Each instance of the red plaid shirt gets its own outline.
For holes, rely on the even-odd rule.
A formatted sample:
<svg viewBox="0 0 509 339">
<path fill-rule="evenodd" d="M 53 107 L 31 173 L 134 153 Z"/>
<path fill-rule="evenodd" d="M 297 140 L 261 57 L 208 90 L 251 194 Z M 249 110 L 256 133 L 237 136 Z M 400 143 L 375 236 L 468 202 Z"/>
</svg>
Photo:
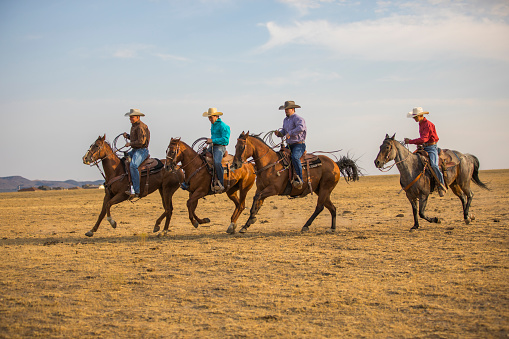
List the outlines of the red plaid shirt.
<svg viewBox="0 0 509 339">
<path fill-rule="evenodd" d="M 419 130 L 420 138 L 409 140 L 410 145 L 411 144 L 415 144 L 420 145 L 426 143 L 434 143 L 438 142 L 439 138 L 436 131 L 435 125 L 431 122 L 425 118 L 420 122 L 419 123 Z"/>
</svg>

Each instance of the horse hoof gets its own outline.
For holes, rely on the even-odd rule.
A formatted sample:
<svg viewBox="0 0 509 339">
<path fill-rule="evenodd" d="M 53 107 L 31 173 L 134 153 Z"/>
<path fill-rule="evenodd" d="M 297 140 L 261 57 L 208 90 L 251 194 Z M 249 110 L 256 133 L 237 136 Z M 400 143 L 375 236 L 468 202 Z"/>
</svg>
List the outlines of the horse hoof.
<svg viewBox="0 0 509 339">
<path fill-rule="evenodd" d="M 308 232 L 309 231 L 309 227 L 307 226 L 303 226 L 301 230 L 301 232 Z"/>
<path fill-rule="evenodd" d="M 95 232 L 89 231 L 88 232 L 84 234 L 88 237 L 92 237 L 94 233 Z"/>
<path fill-rule="evenodd" d="M 234 234 L 235 232 L 236 225 L 235 223 L 231 223 L 227 230 L 227 233 L 230 234 Z"/>
<path fill-rule="evenodd" d="M 471 221 L 471 220 L 470 216 L 469 218 L 467 218 L 464 220 L 466 225 L 469 225 Z"/>
<path fill-rule="evenodd" d="M 199 224 L 198 221 L 194 220 L 195 221 L 192 221 L 193 226 L 196 228 L 198 228 Z"/>
<path fill-rule="evenodd" d="M 437 218 L 435 218 L 435 223 L 440 224 L 441 224 L 441 219 Z"/>
<path fill-rule="evenodd" d="M 111 218 L 112 217 L 107 217 L 107 220 L 114 229 L 118 226 L 117 225 L 116 221 Z"/>
<path fill-rule="evenodd" d="M 159 225 L 155 225 L 153 231 L 153 233 L 155 233 L 159 231 L 160 230 L 160 226 Z"/>
<path fill-rule="evenodd" d="M 239 233 L 244 233 L 248 230 L 247 229 L 246 227 L 242 227 L 239 231 Z"/>
<path fill-rule="evenodd" d="M 336 229 L 330 228 L 331 229 L 328 229 L 327 228 L 326 233 L 330 234 L 335 233 Z"/>
<path fill-rule="evenodd" d="M 471 214 L 470 215 L 471 222 L 472 221 L 476 220 L 475 219 L 475 215 Z"/>
<path fill-rule="evenodd" d="M 419 226 L 414 226 L 408 231 L 412 232 L 418 229 Z"/>
<path fill-rule="evenodd" d="M 210 223 L 210 219 L 209 218 L 204 218 L 202 221 L 202 223 L 206 224 L 204 223 Z"/>
</svg>

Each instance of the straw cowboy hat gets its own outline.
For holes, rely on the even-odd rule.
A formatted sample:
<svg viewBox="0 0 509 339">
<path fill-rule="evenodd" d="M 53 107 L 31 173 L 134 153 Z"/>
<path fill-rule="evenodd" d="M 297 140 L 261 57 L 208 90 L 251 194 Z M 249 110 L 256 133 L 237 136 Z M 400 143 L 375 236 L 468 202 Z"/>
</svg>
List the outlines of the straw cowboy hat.
<svg viewBox="0 0 509 339">
<path fill-rule="evenodd" d="M 294 101 L 285 101 L 284 105 L 279 107 L 279 110 L 282 110 L 294 108 L 301 108 L 301 106 L 297 105 L 296 105 Z"/>
<path fill-rule="evenodd" d="M 145 114 L 141 113 L 139 109 L 130 109 L 130 112 L 129 112 L 124 115 L 129 117 L 132 116 L 145 116 Z"/>
<path fill-rule="evenodd" d="M 409 112 L 407 115 L 408 118 L 413 118 L 420 115 L 429 114 L 429 112 L 425 111 L 423 111 L 422 107 L 417 107 L 413 108 L 413 111 Z"/>
<path fill-rule="evenodd" d="M 209 108 L 208 111 L 203 113 L 203 117 L 218 116 L 220 116 L 224 114 L 222 113 L 217 111 L 217 108 Z"/>
</svg>

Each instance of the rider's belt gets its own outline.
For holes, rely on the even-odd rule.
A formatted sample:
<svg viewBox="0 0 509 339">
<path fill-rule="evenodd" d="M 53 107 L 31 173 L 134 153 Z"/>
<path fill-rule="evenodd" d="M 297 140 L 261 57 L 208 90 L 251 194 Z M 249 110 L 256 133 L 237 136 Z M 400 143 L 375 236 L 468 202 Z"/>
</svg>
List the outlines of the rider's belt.
<svg viewBox="0 0 509 339">
<path fill-rule="evenodd" d="M 436 142 L 432 142 L 428 143 L 423 143 L 423 146 L 426 147 L 436 145 Z"/>
<path fill-rule="evenodd" d="M 306 142 L 297 142 L 290 144 L 291 145 L 299 144 L 303 144 Z"/>
</svg>

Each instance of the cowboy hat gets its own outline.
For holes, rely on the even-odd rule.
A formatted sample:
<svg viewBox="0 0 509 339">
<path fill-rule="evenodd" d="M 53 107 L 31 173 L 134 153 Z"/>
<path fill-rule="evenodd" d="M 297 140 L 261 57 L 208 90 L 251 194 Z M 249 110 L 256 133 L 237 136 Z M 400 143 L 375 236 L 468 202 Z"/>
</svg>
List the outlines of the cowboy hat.
<svg viewBox="0 0 509 339">
<path fill-rule="evenodd" d="M 429 114 L 429 112 L 425 111 L 423 111 L 422 107 L 415 107 L 411 113 L 410 111 L 407 115 L 408 118 L 413 118 L 420 115 Z"/>
<path fill-rule="evenodd" d="M 285 101 L 284 105 L 279 107 L 279 110 L 282 110 L 294 108 L 301 108 L 301 106 L 297 105 L 296 105 L 294 101 Z"/>
<path fill-rule="evenodd" d="M 125 116 L 129 116 L 127 117 L 134 116 L 145 116 L 145 114 L 141 113 L 139 109 L 130 109 L 130 112 L 126 113 L 125 112 Z"/>
<path fill-rule="evenodd" d="M 218 116 L 220 116 L 224 114 L 222 113 L 217 111 L 217 108 L 209 108 L 208 111 L 203 113 L 203 117 Z"/>
</svg>

